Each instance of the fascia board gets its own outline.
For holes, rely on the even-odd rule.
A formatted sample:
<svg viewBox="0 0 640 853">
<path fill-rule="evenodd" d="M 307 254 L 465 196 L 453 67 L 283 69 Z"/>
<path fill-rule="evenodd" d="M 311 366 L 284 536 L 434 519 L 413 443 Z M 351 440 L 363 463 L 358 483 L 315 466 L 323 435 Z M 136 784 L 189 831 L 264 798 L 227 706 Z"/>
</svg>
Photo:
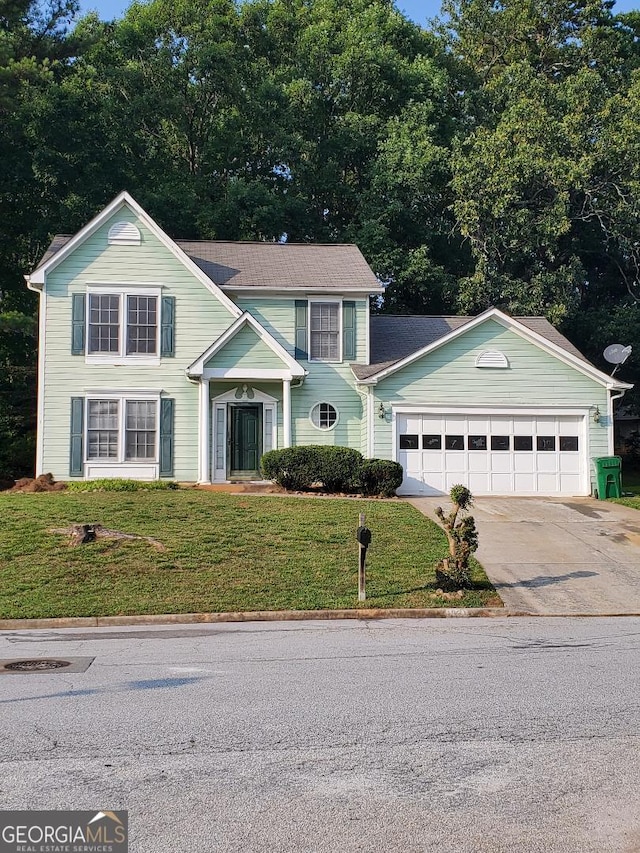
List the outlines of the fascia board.
<svg viewBox="0 0 640 853">
<path fill-rule="evenodd" d="M 262 296 L 272 296 L 280 298 L 290 296 L 324 295 L 328 297 L 341 296 L 345 298 L 358 296 L 362 298 L 383 293 L 385 289 L 361 288 L 335 288 L 321 287 L 315 288 L 303 287 L 294 287 L 280 288 L 257 286 L 238 286 L 224 285 L 219 288 L 228 294 L 243 296 L 250 294 L 258 294 Z"/>
</svg>

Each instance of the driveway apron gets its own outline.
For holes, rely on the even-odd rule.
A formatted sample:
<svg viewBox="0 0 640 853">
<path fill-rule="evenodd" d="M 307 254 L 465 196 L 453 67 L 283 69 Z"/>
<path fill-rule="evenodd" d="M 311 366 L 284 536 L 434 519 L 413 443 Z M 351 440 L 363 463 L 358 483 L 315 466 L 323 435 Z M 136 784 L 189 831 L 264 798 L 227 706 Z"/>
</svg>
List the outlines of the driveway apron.
<svg viewBox="0 0 640 853">
<path fill-rule="evenodd" d="M 476 555 L 508 608 L 540 615 L 578 615 L 640 614 L 640 512 L 630 508 L 589 498 L 553 498 L 481 497 L 474 500 L 473 513 L 477 525 L 480 545 Z M 409 498 L 408 502 L 435 521 L 435 507 L 441 505 L 447 511 L 449 500 L 444 497 Z"/>
</svg>

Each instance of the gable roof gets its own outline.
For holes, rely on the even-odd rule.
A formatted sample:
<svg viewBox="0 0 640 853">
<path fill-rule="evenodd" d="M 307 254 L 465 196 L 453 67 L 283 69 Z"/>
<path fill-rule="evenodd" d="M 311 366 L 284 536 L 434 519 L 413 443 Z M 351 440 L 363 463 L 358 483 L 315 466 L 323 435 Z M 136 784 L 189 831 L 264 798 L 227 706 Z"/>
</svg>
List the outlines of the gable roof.
<svg viewBox="0 0 640 853">
<path fill-rule="evenodd" d="M 346 291 L 382 294 L 383 288 L 368 265 L 357 246 L 350 244 L 312 244 L 175 240 L 174 242 L 195 265 L 213 282 L 223 290 L 237 291 L 262 289 L 275 291 L 293 289 L 309 292 Z M 39 270 L 55 257 L 73 238 L 68 235 L 56 235 L 35 270 Z"/>
<path fill-rule="evenodd" d="M 202 376 L 205 369 L 205 364 L 217 353 L 224 348 L 229 341 L 242 329 L 247 326 L 253 329 L 261 340 L 282 360 L 284 369 L 291 373 L 291 377 L 303 377 L 308 373 L 261 324 L 249 312 L 244 312 L 236 320 L 221 336 L 217 339 L 191 364 L 186 369 L 187 376 L 195 377 Z"/>
<path fill-rule="evenodd" d="M 370 337 L 371 355 L 369 365 L 352 364 L 352 371 L 359 381 L 373 384 L 480 324 L 491 319 L 510 329 L 609 387 L 629 389 L 633 386 L 615 380 L 592 365 L 576 347 L 543 317 L 511 317 L 494 307 L 475 317 L 457 316 L 371 315 Z"/>
<path fill-rule="evenodd" d="M 232 316 L 237 317 L 241 315 L 241 309 L 211 280 L 157 224 L 127 192 L 123 191 L 74 236 L 62 235 L 55 237 L 37 267 L 27 278 L 28 286 L 34 289 L 43 288 L 47 273 L 51 271 L 79 246 L 123 208 L 131 210 L 154 236 L 227 308 Z"/>
</svg>

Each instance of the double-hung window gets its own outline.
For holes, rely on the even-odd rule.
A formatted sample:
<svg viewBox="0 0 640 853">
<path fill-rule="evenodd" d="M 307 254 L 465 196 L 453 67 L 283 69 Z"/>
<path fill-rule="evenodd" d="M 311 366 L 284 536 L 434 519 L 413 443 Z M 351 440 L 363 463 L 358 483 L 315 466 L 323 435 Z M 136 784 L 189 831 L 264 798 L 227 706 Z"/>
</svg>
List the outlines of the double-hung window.
<svg viewBox="0 0 640 853">
<path fill-rule="evenodd" d="M 89 356 L 106 357 L 158 357 L 159 323 L 159 295 L 120 293 L 90 292 L 88 296 L 88 321 L 87 352 Z"/>
<path fill-rule="evenodd" d="M 88 399 L 87 404 L 87 459 L 122 462 L 155 461 L 157 453 L 158 400 L 133 400 L 121 399 Z"/>
<path fill-rule="evenodd" d="M 314 360 L 336 362 L 341 360 L 341 331 L 340 314 L 341 304 L 337 302 L 310 302 L 309 307 L 310 321 L 310 358 Z"/>
</svg>

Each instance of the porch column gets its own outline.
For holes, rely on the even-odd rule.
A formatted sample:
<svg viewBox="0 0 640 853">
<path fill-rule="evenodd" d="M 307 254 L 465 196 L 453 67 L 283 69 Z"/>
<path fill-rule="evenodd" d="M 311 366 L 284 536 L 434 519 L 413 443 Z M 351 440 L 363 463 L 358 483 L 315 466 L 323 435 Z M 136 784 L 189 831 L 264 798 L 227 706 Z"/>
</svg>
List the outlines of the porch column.
<svg viewBox="0 0 640 853">
<path fill-rule="evenodd" d="M 210 425 L 210 398 L 209 393 L 210 381 L 203 378 L 200 383 L 199 424 L 199 444 L 200 448 L 199 457 L 199 483 L 208 483 L 211 481 L 210 470 L 210 451 L 209 447 Z"/>
<path fill-rule="evenodd" d="M 284 447 L 291 447 L 291 379 L 283 379 L 283 441 Z"/>
</svg>

